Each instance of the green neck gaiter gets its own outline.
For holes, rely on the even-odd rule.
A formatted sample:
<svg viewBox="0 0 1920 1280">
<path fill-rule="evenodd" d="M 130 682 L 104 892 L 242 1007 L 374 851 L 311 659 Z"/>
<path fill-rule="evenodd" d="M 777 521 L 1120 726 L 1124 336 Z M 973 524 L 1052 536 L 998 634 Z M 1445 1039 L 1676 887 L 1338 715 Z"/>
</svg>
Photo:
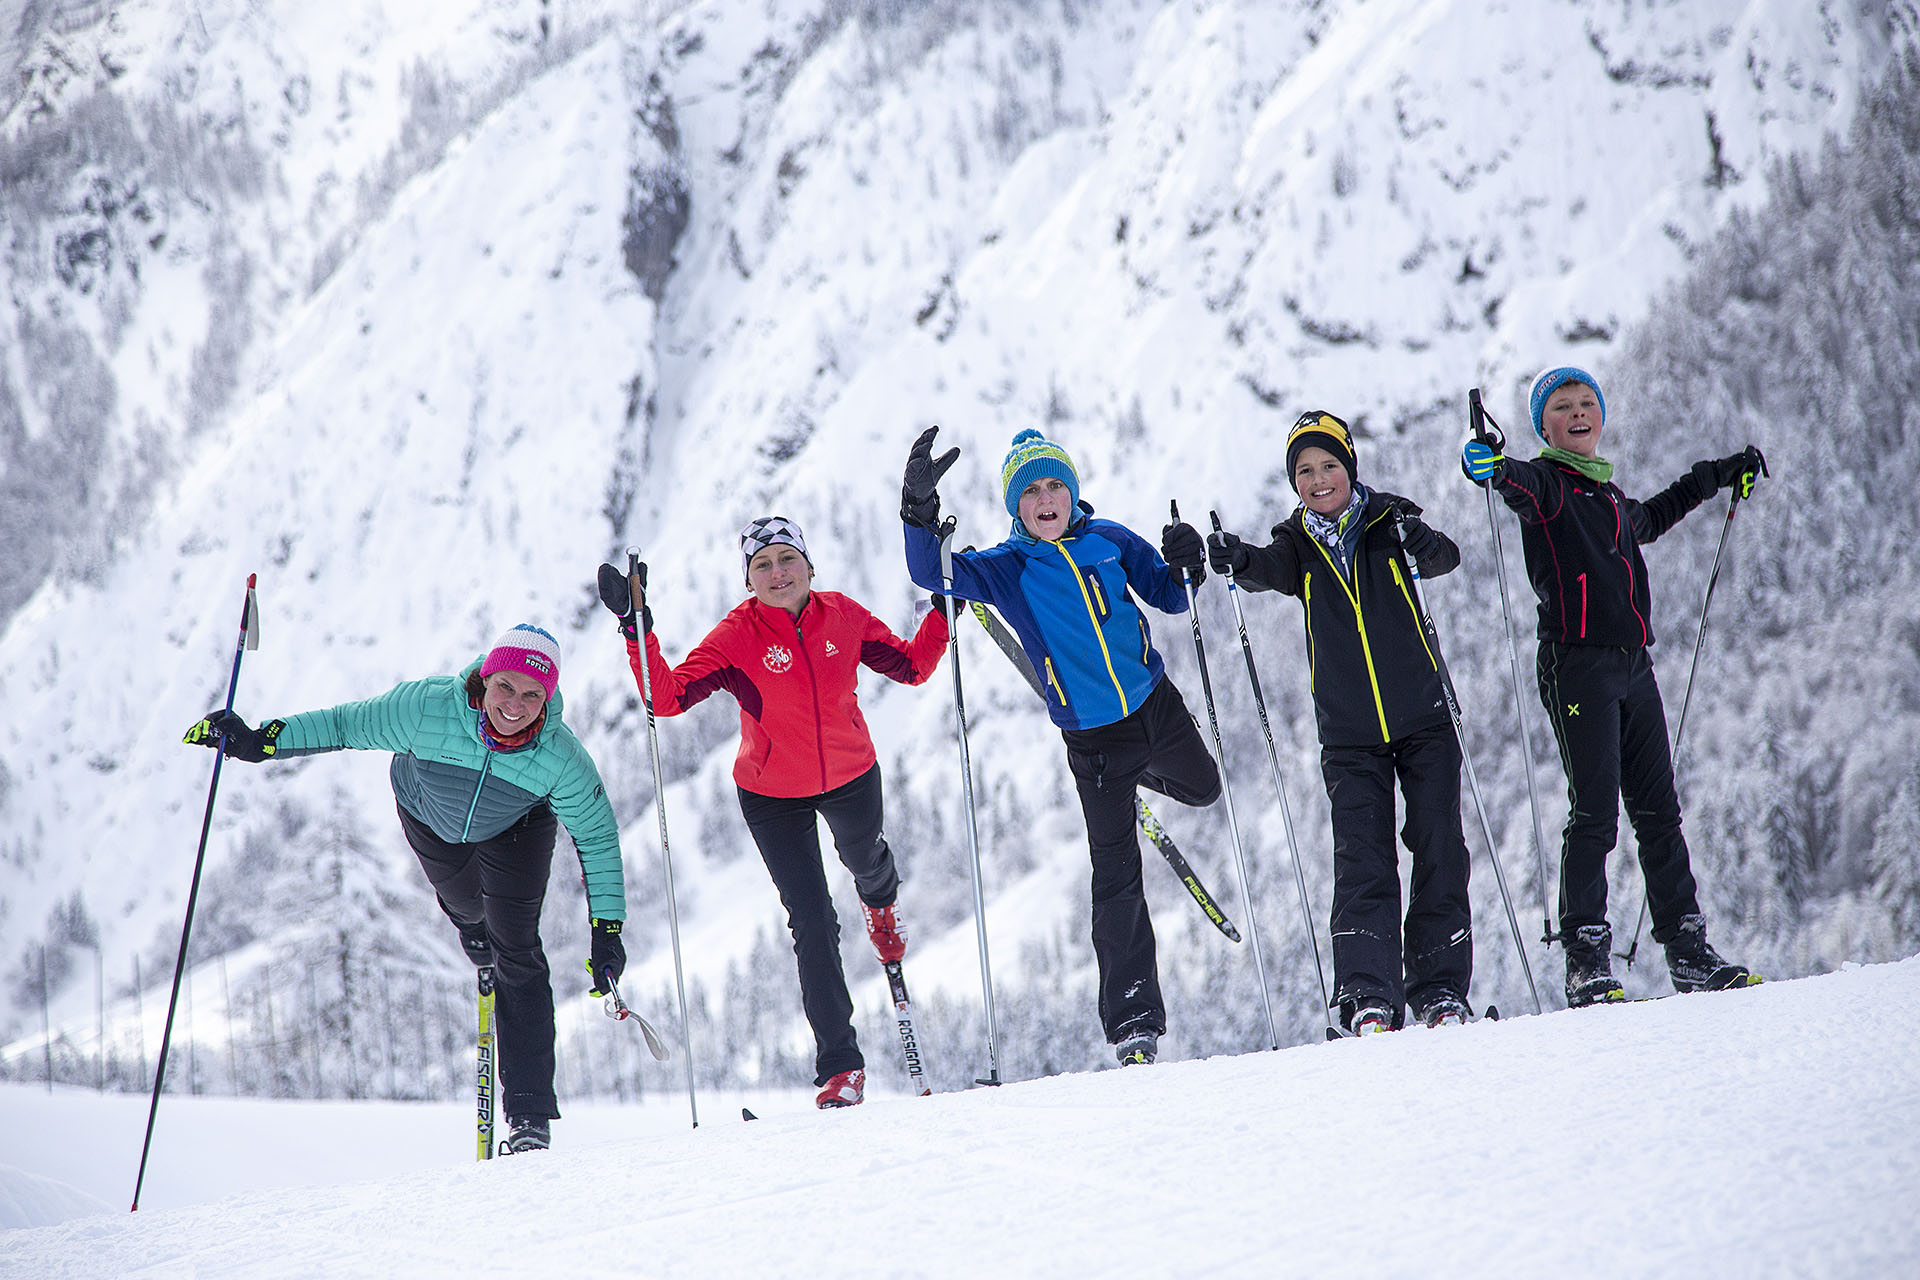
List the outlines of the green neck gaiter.
<svg viewBox="0 0 1920 1280">
<path fill-rule="evenodd" d="M 1610 482 L 1614 469 L 1614 463 L 1599 457 L 1589 457 L 1563 448 L 1547 447 L 1540 452 L 1539 457 L 1561 463 L 1579 472 L 1589 479 L 1602 484 Z"/>
</svg>

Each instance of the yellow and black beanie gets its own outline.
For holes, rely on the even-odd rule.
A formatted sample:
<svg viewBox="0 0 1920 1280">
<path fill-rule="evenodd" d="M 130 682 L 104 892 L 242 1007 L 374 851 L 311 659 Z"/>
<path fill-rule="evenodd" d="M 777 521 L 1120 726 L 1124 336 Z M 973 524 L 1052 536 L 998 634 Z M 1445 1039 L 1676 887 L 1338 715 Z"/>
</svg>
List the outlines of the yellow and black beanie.
<svg viewBox="0 0 1920 1280">
<path fill-rule="evenodd" d="M 1286 449 L 1287 474 L 1291 482 L 1300 452 L 1309 447 L 1321 447 L 1339 460 L 1347 470 L 1350 483 L 1356 478 L 1356 456 L 1352 434 L 1346 422 L 1326 412 L 1316 410 L 1300 415 L 1287 438 Z"/>
</svg>

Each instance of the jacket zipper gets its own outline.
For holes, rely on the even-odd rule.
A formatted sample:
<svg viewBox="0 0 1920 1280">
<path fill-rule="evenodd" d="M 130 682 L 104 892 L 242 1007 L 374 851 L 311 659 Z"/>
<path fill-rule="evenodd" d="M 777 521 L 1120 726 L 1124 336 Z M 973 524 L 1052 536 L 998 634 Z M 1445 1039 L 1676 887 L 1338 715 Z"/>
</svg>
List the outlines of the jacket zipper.
<svg viewBox="0 0 1920 1280">
<path fill-rule="evenodd" d="M 1355 550 L 1355 586 L 1350 587 L 1324 544 L 1309 535 L 1309 539 L 1328 562 L 1354 609 L 1357 629 L 1368 674 L 1371 691 L 1384 743 L 1391 740 L 1372 656 L 1364 616 L 1357 590 L 1357 575 L 1361 559 L 1359 545 Z"/>
<path fill-rule="evenodd" d="M 471 823 L 477 808 L 477 804 L 490 771 L 492 751 L 488 751 L 483 757 L 479 778 L 462 827 L 461 843 L 466 843 L 471 829 Z"/>
<path fill-rule="evenodd" d="M 815 721 L 815 737 L 820 779 L 819 794 L 827 791 L 827 773 L 824 749 L 823 719 L 818 696 L 818 684 L 812 664 L 804 646 L 804 637 L 799 620 L 796 616 L 793 620 L 796 642 L 795 647 L 807 669 Z"/>
<path fill-rule="evenodd" d="M 1089 594 L 1089 587 L 1077 564 L 1062 542 L 1050 542 L 1064 557 L 1071 568 L 1089 617 L 1105 666 L 1118 696 L 1123 718 L 1130 713 L 1130 708 L 1122 686 L 1114 670 L 1111 656 L 1092 600 Z"/>
</svg>

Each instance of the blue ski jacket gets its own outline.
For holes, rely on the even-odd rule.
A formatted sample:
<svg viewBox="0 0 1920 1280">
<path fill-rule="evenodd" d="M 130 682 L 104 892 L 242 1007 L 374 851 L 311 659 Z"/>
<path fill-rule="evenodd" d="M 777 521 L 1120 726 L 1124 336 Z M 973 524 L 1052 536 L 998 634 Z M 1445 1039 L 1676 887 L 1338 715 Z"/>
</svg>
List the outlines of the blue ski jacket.
<svg viewBox="0 0 1920 1280">
<path fill-rule="evenodd" d="M 1007 619 L 1044 684 L 1049 717 L 1061 729 L 1091 729 L 1114 723 L 1136 711 L 1163 678 L 1164 666 L 1137 598 L 1168 614 L 1185 613 L 1188 606 L 1182 582 L 1151 544 L 1118 522 L 1082 515 L 1058 543 L 1032 537 L 1016 520 L 1009 538 L 992 548 L 953 553 L 954 597 L 991 604 Z M 922 526 L 905 525 L 905 548 L 909 574 L 917 585 L 936 592 L 943 589 L 937 536 Z"/>
</svg>

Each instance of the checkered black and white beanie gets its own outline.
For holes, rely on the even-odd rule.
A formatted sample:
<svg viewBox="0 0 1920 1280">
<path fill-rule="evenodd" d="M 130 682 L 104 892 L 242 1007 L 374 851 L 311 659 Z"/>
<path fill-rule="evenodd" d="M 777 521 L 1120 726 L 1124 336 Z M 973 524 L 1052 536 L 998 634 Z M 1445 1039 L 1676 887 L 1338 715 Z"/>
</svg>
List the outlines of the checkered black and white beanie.
<svg viewBox="0 0 1920 1280">
<path fill-rule="evenodd" d="M 740 537 L 744 579 L 747 567 L 755 554 L 769 546 L 780 544 L 793 546 L 808 560 L 809 568 L 813 567 L 799 526 L 790 519 L 780 516 L 767 516 L 752 521 L 741 530 Z"/>
</svg>

